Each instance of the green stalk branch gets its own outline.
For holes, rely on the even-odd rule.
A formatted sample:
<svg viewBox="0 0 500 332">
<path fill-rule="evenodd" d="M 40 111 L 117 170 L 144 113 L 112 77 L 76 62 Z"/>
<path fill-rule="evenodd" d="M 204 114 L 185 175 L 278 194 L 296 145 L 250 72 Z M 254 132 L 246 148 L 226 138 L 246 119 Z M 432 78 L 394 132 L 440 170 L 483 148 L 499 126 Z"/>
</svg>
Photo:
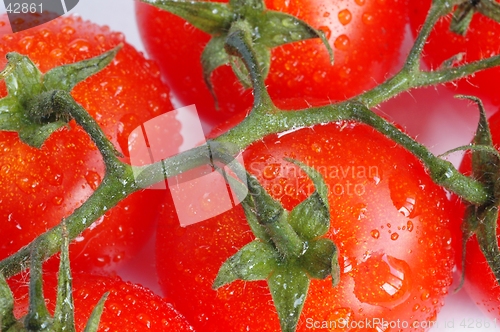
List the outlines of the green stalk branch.
<svg viewBox="0 0 500 332">
<path fill-rule="evenodd" d="M 492 19 L 497 22 L 500 22 L 500 4 L 494 0 L 481 0 L 475 7 L 478 12 Z"/>
</svg>

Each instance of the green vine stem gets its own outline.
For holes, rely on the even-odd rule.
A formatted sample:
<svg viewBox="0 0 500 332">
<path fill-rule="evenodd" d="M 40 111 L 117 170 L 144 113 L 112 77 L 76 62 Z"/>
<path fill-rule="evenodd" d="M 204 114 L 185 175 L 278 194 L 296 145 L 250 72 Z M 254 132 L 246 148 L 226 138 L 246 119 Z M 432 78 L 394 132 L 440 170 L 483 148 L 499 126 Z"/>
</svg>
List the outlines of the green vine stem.
<svg viewBox="0 0 500 332">
<path fill-rule="evenodd" d="M 500 22 L 500 4 L 498 3 L 494 0 L 481 0 L 475 7 L 476 10 L 480 13 L 492 19 L 497 22 Z"/>
<path fill-rule="evenodd" d="M 445 68 L 431 72 L 421 72 L 418 66 L 422 50 L 432 28 L 439 18 L 449 12 L 457 0 L 435 0 L 423 27 L 403 69 L 392 78 L 381 85 L 353 99 L 337 104 L 293 112 L 280 111 L 272 103 L 263 87 L 263 79 L 255 69 L 252 78 L 254 89 L 259 90 L 253 110 L 245 120 L 226 133 L 209 142 L 209 146 L 231 147 L 229 153 L 239 152 L 252 143 L 268 135 L 296 128 L 337 121 L 348 120 L 363 122 L 373 127 L 413 153 L 425 164 L 435 182 L 460 196 L 465 200 L 477 205 L 487 202 L 490 198 L 488 193 L 480 182 L 459 173 L 452 164 L 433 155 L 423 146 L 374 113 L 369 108 L 413 88 L 446 82 L 475 73 L 480 70 L 500 64 L 500 55 L 454 68 Z M 84 128 L 94 141 L 101 152 L 106 166 L 106 174 L 101 184 L 85 203 L 64 220 L 68 231 L 69 238 L 73 239 L 111 208 L 133 192 L 205 163 L 213 156 L 207 156 L 206 148 L 196 148 L 148 166 L 136 167 L 123 163 L 118 159 L 114 148 L 91 117 L 66 93 L 57 92 L 53 97 L 58 108 L 67 112 Z M 62 241 L 60 225 L 42 234 L 39 238 L 13 255 L 0 262 L 0 270 L 7 278 L 19 272 L 29 265 L 30 253 L 35 241 L 39 243 L 41 255 L 45 259 L 59 251 Z M 242 31 L 234 30 L 229 39 L 230 52 L 237 50 L 241 54 L 245 47 L 245 39 L 236 36 L 246 33 L 243 26 Z M 219 153 L 216 148 L 211 151 L 212 155 Z M 238 39 L 243 42 L 233 42 Z"/>
</svg>

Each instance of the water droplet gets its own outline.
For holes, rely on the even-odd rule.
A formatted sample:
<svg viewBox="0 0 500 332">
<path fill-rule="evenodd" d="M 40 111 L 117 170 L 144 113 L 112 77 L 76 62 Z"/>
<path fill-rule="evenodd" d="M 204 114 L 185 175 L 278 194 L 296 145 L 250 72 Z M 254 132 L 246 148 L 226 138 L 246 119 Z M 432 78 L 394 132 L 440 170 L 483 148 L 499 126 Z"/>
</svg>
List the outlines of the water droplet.
<svg viewBox="0 0 500 332">
<path fill-rule="evenodd" d="M 51 56 L 57 58 L 61 57 L 64 53 L 62 49 L 57 48 L 53 50 L 48 54 Z"/>
<path fill-rule="evenodd" d="M 292 28 L 296 26 L 297 24 L 295 20 L 290 18 L 286 18 L 281 21 L 283 22 L 281 22 L 284 27 Z"/>
<path fill-rule="evenodd" d="M 343 9 L 345 10 L 341 10 L 338 14 L 338 17 L 339 21 L 342 25 L 346 25 L 350 23 L 352 19 L 352 15 L 350 11 L 347 9 Z"/>
<path fill-rule="evenodd" d="M 86 52 L 88 52 L 90 47 L 90 43 L 85 39 L 76 39 L 70 43 L 69 46 L 73 51 Z"/>
<path fill-rule="evenodd" d="M 399 234 L 397 233 L 393 233 L 391 236 L 391 240 L 395 240 L 394 241 L 398 239 L 399 238 Z"/>
<path fill-rule="evenodd" d="M 18 42 L 18 45 L 23 48 L 27 51 L 30 49 L 34 42 L 34 36 L 27 36 L 23 38 Z"/>
<path fill-rule="evenodd" d="M 313 76 L 314 81 L 318 83 L 322 83 L 325 79 L 327 75 L 328 74 L 324 71 L 318 71 L 314 73 Z"/>
<path fill-rule="evenodd" d="M 370 232 L 370 233 L 373 238 L 378 239 L 380 235 L 380 232 L 377 230 L 375 229 Z"/>
<path fill-rule="evenodd" d="M 94 171 L 87 171 L 86 175 L 85 173 L 85 178 L 92 190 L 96 190 L 100 184 L 101 182 L 101 176 L 97 173 Z"/>
<path fill-rule="evenodd" d="M 28 194 L 32 194 L 36 192 L 36 188 L 37 188 L 40 182 L 35 178 L 30 176 L 25 176 L 17 179 L 16 183 L 19 188 L 20 189 L 24 192 Z"/>
<path fill-rule="evenodd" d="M 265 167 L 262 174 L 263 178 L 267 180 L 272 180 L 276 178 L 280 173 L 280 165 L 278 164 L 270 164 Z"/>
<path fill-rule="evenodd" d="M 409 220 L 408 222 L 407 220 L 407 230 L 410 232 L 412 232 L 413 228 L 414 228 L 414 226 L 413 222 Z"/>
<path fill-rule="evenodd" d="M 330 12 L 325 12 L 323 15 L 323 17 L 327 18 L 328 17 L 331 15 Z"/>
<path fill-rule="evenodd" d="M 61 29 L 61 32 L 65 34 L 70 35 L 74 34 L 76 31 L 73 27 L 69 26 L 66 26 Z"/>
<path fill-rule="evenodd" d="M 366 2 L 366 0 L 355 0 L 355 3 L 360 6 L 363 6 Z"/>
<path fill-rule="evenodd" d="M 342 263 L 343 268 L 343 272 L 345 273 L 349 273 L 353 268 L 351 260 L 347 257 L 343 257 L 343 265 Z"/>
<path fill-rule="evenodd" d="M 362 22 L 367 25 L 370 25 L 374 23 L 374 18 L 372 14 L 368 13 L 364 13 L 362 16 Z"/>
<path fill-rule="evenodd" d="M 9 173 L 10 169 L 10 165 L 9 164 L 5 164 L 1 166 L 0 171 L 5 174 Z"/>
<path fill-rule="evenodd" d="M 338 36 L 334 43 L 335 48 L 339 49 L 340 50 L 345 50 L 349 49 L 350 45 L 350 40 L 348 36 L 344 34 Z"/>
<path fill-rule="evenodd" d="M 353 277 L 355 283 L 354 294 L 361 302 L 385 307 L 391 309 L 407 300 L 410 294 L 412 284 L 411 279 L 411 270 L 408 264 L 404 261 L 385 254 L 374 254 L 356 267 L 356 272 Z"/>
<path fill-rule="evenodd" d="M 423 301 L 427 301 L 430 297 L 430 292 L 428 290 L 424 290 L 421 295 L 421 300 Z"/>
<path fill-rule="evenodd" d="M 61 205 L 64 200 L 64 198 L 59 196 L 54 196 L 52 200 L 52 202 L 56 205 Z"/>
<path fill-rule="evenodd" d="M 311 149 L 315 152 L 320 153 L 322 149 L 320 145 L 316 143 L 314 143 L 311 145 Z"/>
</svg>

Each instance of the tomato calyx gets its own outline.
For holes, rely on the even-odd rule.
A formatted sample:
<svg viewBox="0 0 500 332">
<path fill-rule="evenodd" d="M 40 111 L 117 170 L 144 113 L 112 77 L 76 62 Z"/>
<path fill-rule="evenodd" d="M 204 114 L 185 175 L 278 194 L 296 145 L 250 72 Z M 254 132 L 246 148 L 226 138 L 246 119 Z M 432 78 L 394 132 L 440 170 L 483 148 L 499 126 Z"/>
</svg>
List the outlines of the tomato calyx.
<svg viewBox="0 0 500 332">
<path fill-rule="evenodd" d="M 493 0 L 467 0 L 462 2 L 458 5 L 453 13 L 452 19 L 450 25 L 450 29 L 451 31 L 461 35 L 465 35 L 468 29 L 473 16 L 477 13 L 480 13 L 500 23 L 500 4 Z"/>
<path fill-rule="evenodd" d="M 328 189 L 321 175 L 314 169 L 294 160 L 288 160 L 301 168 L 313 182 L 315 190 L 310 196 L 290 211 L 285 210 L 280 203 L 272 198 L 252 175 L 247 174 L 248 196 L 241 202 L 248 222 L 256 239 L 245 246 L 223 264 L 213 284 L 214 290 L 239 279 L 247 281 L 266 280 L 268 284 L 280 321 L 282 331 L 295 331 L 307 295 L 310 279 L 324 279 L 331 276 L 333 287 L 339 282 L 340 272 L 337 247 L 331 240 L 323 237 L 330 228 L 329 204 L 327 199 Z"/>
<path fill-rule="evenodd" d="M 74 309 L 72 290 L 72 285 L 69 258 L 69 238 L 66 230 L 63 226 L 63 243 L 61 247 L 61 257 L 59 269 L 56 305 L 54 315 L 51 316 L 47 307 L 43 293 L 43 280 L 42 265 L 43 259 L 39 249 L 36 245 L 31 254 L 29 293 L 29 311 L 25 316 L 17 320 L 14 315 L 14 299 L 7 282 L 1 272 L 0 275 L 0 330 L 12 332 L 37 331 L 45 331 L 60 332 L 64 331 L 75 332 Z M 98 330 L 100 318 L 104 308 L 104 304 L 108 295 L 106 292 L 102 297 L 92 312 L 85 329 L 86 332 L 95 332 Z"/>
<path fill-rule="evenodd" d="M 33 147 L 40 148 L 49 136 L 58 129 L 67 124 L 71 117 L 67 112 L 66 105 L 62 104 L 56 96 L 59 91 L 70 92 L 76 84 L 97 73 L 109 64 L 121 47 L 121 45 L 99 56 L 79 62 L 54 68 L 43 75 L 32 61 L 26 56 L 14 52 L 7 54 L 8 63 L 5 68 L 0 74 L 0 79 L 5 79 L 8 95 L 0 100 L 0 130 L 17 132 L 22 141 Z"/>
<path fill-rule="evenodd" d="M 487 202 L 480 205 L 469 204 L 466 210 L 463 224 L 462 263 L 462 280 L 460 288 L 464 280 L 465 268 L 466 243 L 472 235 L 476 235 L 480 248 L 497 280 L 500 284 L 500 251 L 496 234 L 497 222 L 499 214 L 498 207 L 500 204 L 500 155 L 494 146 L 489 126 L 481 100 L 475 97 L 465 96 L 459 96 L 460 98 L 469 99 L 477 104 L 480 112 L 480 117 L 478 125 L 473 141 L 473 145 L 471 149 L 470 147 L 472 160 L 472 177 L 481 182 L 488 193 L 490 198 Z"/>
<path fill-rule="evenodd" d="M 211 39 L 205 47 L 201 57 L 204 80 L 217 104 L 217 99 L 215 95 L 211 81 L 211 73 L 219 67 L 228 64 L 232 66 L 234 72 L 242 85 L 246 88 L 250 88 L 249 74 L 239 57 L 230 56 L 225 52 L 224 47 L 228 34 L 232 31 L 235 24 L 245 23 L 252 36 L 252 47 L 257 55 L 257 60 L 263 70 L 263 76 L 266 77 L 269 71 L 271 60 L 271 49 L 289 43 L 315 38 L 320 38 L 327 49 L 333 64 L 333 52 L 323 32 L 312 27 L 305 22 L 291 15 L 267 9 L 263 0 L 246 1 L 242 0 L 230 0 L 228 4 L 223 3 L 201 2 L 196 1 L 190 2 L 170 0 L 141 0 L 144 2 L 167 11 L 184 19 L 197 28 L 211 35 Z"/>
</svg>

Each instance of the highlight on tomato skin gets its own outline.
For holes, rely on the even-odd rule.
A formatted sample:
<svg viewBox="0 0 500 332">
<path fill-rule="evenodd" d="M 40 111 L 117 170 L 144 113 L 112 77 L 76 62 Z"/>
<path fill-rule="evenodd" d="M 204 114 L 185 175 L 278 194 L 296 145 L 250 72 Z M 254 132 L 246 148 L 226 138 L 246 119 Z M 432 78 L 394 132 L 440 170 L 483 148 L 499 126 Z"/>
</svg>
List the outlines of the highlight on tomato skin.
<svg viewBox="0 0 500 332">
<path fill-rule="evenodd" d="M 296 166 L 283 160 L 289 158 L 301 161 L 321 173 L 329 188 L 331 226 L 327 236 L 339 247 L 340 284 L 332 288 L 330 277 L 325 280 L 312 280 L 298 326 L 297 331 L 336 326 L 340 332 L 350 330 L 344 324 L 373 323 L 362 330 L 377 331 L 383 328 L 383 322 L 405 324 L 404 331 L 426 331 L 436 319 L 451 284 L 454 258 L 452 235 L 460 225 L 453 220 L 451 205 L 443 189 L 433 183 L 420 162 L 408 152 L 368 126 L 349 122 L 340 122 L 298 129 L 287 133 L 271 135 L 251 145 L 244 153 L 245 166 L 250 173 L 256 176 L 266 190 L 289 211 L 312 193 L 311 182 Z M 156 245 L 156 264 L 161 286 L 165 293 L 198 330 L 207 331 L 279 331 L 279 321 L 266 282 L 236 281 L 215 291 L 211 287 L 219 269 L 225 260 L 253 239 L 241 206 L 208 220 L 180 228 L 171 199 L 166 199 L 159 223 Z M 213 195 L 204 198 L 213 206 L 221 196 Z M 193 206 L 204 206 L 203 202 L 194 202 Z"/>
<path fill-rule="evenodd" d="M 182 315 L 167 301 L 143 286 L 123 281 L 120 277 L 103 276 L 77 273 L 73 275 L 73 291 L 75 310 L 75 324 L 77 331 L 83 331 L 93 309 L 105 293 L 109 292 L 101 318 L 98 331 L 121 332 L 151 331 L 158 332 L 186 332 L 194 330 Z M 14 313 L 17 319 L 23 317 L 28 311 L 28 283 L 19 275 L 8 280 L 13 292 L 15 302 Z M 49 311 L 54 312 L 56 300 L 57 278 L 56 273 L 47 273 L 44 277 L 44 293 Z"/>
<path fill-rule="evenodd" d="M 326 48 L 318 38 L 284 45 L 273 49 L 270 72 L 266 82 L 272 99 L 298 97 L 336 101 L 343 100 L 361 93 L 381 83 L 399 62 L 399 50 L 404 37 L 404 28 L 407 22 L 407 0 L 374 1 L 370 0 L 329 1 L 318 0 L 296 1 L 269 0 L 264 2 L 267 9 L 280 11 L 296 16 L 308 23 L 313 27 L 324 32 L 334 52 L 334 63 L 332 67 Z M 251 90 L 244 90 L 233 73 L 230 66 L 223 66 L 214 71 L 211 76 L 220 109 L 216 109 L 213 97 L 204 83 L 200 59 L 204 45 L 209 41 L 209 35 L 200 31 L 180 18 L 147 4 L 136 1 L 136 15 L 143 42 L 150 57 L 159 63 L 162 75 L 176 97 L 184 105 L 197 104 L 201 117 L 209 126 L 215 126 L 251 106 L 253 99 Z"/>
<path fill-rule="evenodd" d="M 123 47 L 109 66 L 100 72 L 75 86 L 71 94 L 96 120 L 117 150 L 124 154 L 123 161 L 128 162 L 128 134 L 144 122 L 173 108 L 169 99 L 169 90 L 161 81 L 158 67 L 126 42 L 123 35 L 74 16 L 63 17 L 31 29 L 13 34 L 8 31 L 7 14 L 1 16 L 0 68 L 6 67 L 5 53 L 14 51 L 29 56 L 43 74 L 52 68 L 99 55 L 122 43 Z M 20 142 L 17 133 L 0 131 L 0 219 L 5 221 L 2 227 L 3 240 L 0 245 L 0 259 L 7 257 L 68 216 L 88 198 L 100 184 L 104 176 L 104 166 L 100 153 L 87 134 L 72 120 L 68 127 L 63 127 L 52 135 L 39 150 Z M 71 246 L 73 268 L 79 270 L 113 270 L 122 262 L 133 256 L 151 237 L 157 217 L 157 209 L 165 192 L 158 191 L 143 191 L 132 194 L 98 220 L 78 237 Z M 182 142 L 179 125 L 174 121 L 162 131 L 170 137 L 169 144 L 175 153 Z M 0 94 L 3 98 L 7 94 L 5 81 L 0 81 Z"/>
</svg>

